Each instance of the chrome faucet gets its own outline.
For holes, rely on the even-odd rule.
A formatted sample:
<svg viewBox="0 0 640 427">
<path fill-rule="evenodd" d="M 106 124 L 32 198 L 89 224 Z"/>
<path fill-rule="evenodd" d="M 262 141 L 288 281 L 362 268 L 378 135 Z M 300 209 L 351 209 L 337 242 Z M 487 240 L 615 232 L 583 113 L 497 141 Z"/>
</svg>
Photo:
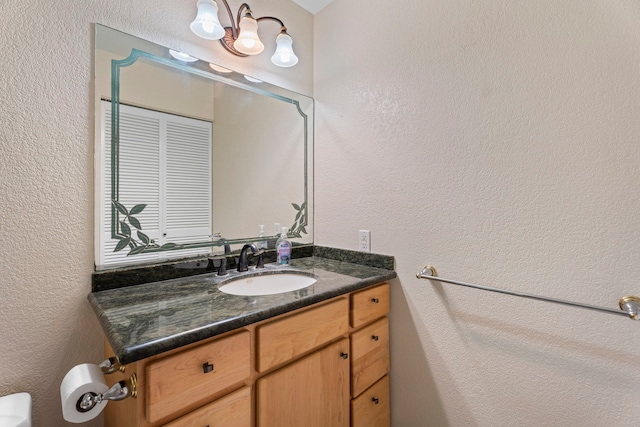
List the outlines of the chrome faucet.
<svg viewBox="0 0 640 427">
<path fill-rule="evenodd" d="M 240 272 L 244 272 L 248 271 L 248 267 L 247 250 L 251 249 L 252 254 L 258 256 L 258 260 L 255 268 L 264 268 L 264 262 L 263 258 L 264 250 L 258 249 L 255 244 L 245 244 L 240 252 L 237 271 Z"/>
</svg>

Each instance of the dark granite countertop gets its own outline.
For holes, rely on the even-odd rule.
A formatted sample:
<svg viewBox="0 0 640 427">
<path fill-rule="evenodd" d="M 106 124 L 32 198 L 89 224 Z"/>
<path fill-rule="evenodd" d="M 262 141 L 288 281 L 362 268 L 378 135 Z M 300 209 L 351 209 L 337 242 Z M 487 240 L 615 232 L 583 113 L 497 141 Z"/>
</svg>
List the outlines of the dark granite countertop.
<svg viewBox="0 0 640 427">
<path fill-rule="evenodd" d="M 88 298 L 115 353 L 123 365 L 195 342 L 272 317 L 394 278 L 397 274 L 393 270 L 393 257 L 381 256 L 390 259 L 391 269 L 370 266 L 377 263 L 362 263 L 358 257 L 336 256 L 334 251 L 320 250 L 313 253 L 330 256 L 334 259 L 317 256 L 293 259 L 290 267 L 282 267 L 267 263 L 267 270 L 285 271 L 291 269 L 313 274 L 317 277 L 316 283 L 300 290 L 273 295 L 257 296 L 239 296 L 227 294 L 218 290 L 218 285 L 240 274 L 232 272 L 227 276 L 220 277 L 210 273 L 89 293 Z M 390 267 L 387 259 L 383 266 Z"/>
</svg>

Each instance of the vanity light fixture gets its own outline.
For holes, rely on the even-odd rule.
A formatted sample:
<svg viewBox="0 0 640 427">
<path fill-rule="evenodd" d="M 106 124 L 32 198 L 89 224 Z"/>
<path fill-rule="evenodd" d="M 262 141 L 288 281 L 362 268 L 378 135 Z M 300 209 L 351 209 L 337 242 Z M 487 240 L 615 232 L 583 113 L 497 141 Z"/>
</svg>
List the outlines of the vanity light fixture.
<svg viewBox="0 0 640 427">
<path fill-rule="evenodd" d="M 276 51 L 271 59 L 274 64 L 281 67 L 292 67 L 299 61 L 292 48 L 293 40 L 288 34 L 283 22 L 277 18 L 269 16 L 254 18 L 249 5 L 244 2 L 240 7 L 235 21 L 227 0 L 221 0 L 227 11 L 231 23 L 231 27 L 223 27 L 218 18 L 218 8 L 216 0 L 198 0 L 197 5 L 198 12 L 196 17 L 189 27 L 199 37 L 211 40 L 219 40 L 228 52 L 243 57 L 260 54 L 265 48 L 258 35 L 258 22 L 265 20 L 271 20 L 280 23 L 280 32 L 276 39 Z"/>
</svg>

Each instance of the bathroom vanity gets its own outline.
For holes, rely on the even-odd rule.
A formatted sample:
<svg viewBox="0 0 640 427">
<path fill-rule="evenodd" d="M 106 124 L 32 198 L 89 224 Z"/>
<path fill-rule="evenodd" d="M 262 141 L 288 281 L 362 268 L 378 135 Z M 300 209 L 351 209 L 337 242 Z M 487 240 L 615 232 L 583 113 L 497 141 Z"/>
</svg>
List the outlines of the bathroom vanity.
<svg viewBox="0 0 640 427">
<path fill-rule="evenodd" d="M 107 338 L 107 356 L 116 356 L 124 366 L 116 373 L 107 376 L 109 384 L 135 377 L 136 397 L 108 404 L 105 410 L 105 427 L 152 426 L 258 426 L 389 426 L 389 331 L 387 315 L 389 311 L 389 280 L 395 277 L 394 270 L 314 256 L 293 260 L 291 269 L 315 275 L 316 284 L 296 291 L 264 296 L 240 296 L 226 294 L 217 289 L 225 280 L 212 273 L 91 293 L 89 298 L 101 322 Z"/>
<path fill-rule="evenodd" d="M 208 426 L 284 427 L 389 426 L 389 281 L 395 277 L 393 257 L 318 247 L 313 244 L 313 147 L 314 99 L 264 82 L 248 81 L 243 75 L 191 56 L 189 63 L 176 58 L 172 49 L 96 24 L 95 43 L 96 178 L 95 239 L 95 267 L 89 300 L 106 336 L 106 356 L 119 360 L 119 370 L 106 376 L 110 385 L 123 381 L 132 397 L 106 405 L 105 427 Z M 233 275 L 234 256 L 239 255 L 241 266 L 248 245 L 267 250 L 266 259 L 283 226 L 288 229 L 294 258 L 288 268 L 267 263 L 264 271 L 280 276 L 274 284 L 284 283 L 283 271 L 314 277 L 315 284 L 270 295 L 235 295 L 222 290 Z M 211 266 L 229 266 L 229 275 L 218 275 Z M 259 171 L 259 187 L 278 191 L 256 191 L 257 175 L 240 171 Z"/>
</svg>

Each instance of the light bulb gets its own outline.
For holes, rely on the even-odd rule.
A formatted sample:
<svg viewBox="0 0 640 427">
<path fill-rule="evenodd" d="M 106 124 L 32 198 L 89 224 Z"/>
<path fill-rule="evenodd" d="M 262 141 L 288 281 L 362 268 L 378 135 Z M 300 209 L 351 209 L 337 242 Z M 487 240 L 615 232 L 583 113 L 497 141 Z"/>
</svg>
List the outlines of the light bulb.
<svg viewBox="0 0 640 427">
<path fill-rule="evenodd" d="M 191 30 L 197 35 L 202 38 L 212 40 L 216 40 L 221 38 L 225 35 L 225 31 L 218 19 L 218 8 L 216 2 L 213 0 L 198 0 L 197 5 L 198 11 L 196 17 L 190 26 Z"/>
<path fill-rule="evenodd" d="M 243 39 L 241 42 L 243 46 L 247 48 L 247 49 L 251 49 L 256 45 L 255 40 L 251 39 Z"/>
<path fill-rule="evenodd" d="M 213 22 L 209 21 L 204 21 L 202 24 L 202 29 L 207 33 L 213 33 L 215 26 Z"/>
<path fill-rule="evenodd" d="M 293 42 L 291 37 L 287 33 L 283 31 L 277 36 L 276 41 L 276 50 L 274 54 L 271 58 L 271 61 L 276 65 L 282 67 L 290 67 L 295 65 L 298 63 L 298 59 L 294 52 L 293 53 L 292 44 Z"/>
<path fill-rule="evenodd" d="M 252 17 L 250 13 L 248 13 L 240 20 L 240 33 L 233 46 L 238 51 L 246 55 L 256 55 L 260 53 L 264 50 L 264 46 L 257 34 L 258 24 L 256 20 Z"/>
</svg>

